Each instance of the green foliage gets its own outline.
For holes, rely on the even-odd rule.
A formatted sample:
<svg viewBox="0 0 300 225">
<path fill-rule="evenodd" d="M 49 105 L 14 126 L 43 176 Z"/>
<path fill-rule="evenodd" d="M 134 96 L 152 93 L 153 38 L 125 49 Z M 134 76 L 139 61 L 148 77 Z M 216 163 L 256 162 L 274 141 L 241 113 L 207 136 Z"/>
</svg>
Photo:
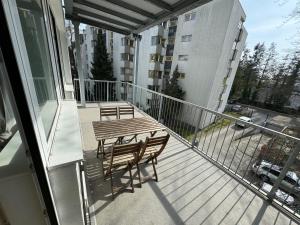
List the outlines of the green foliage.
<svg viewBox="0 0 300 225">
<path fill-rule="evenodd" d="M 300 78 L 300 57 L 295 53 L 291 59 L 288 55 L 283 61 L 276 58 L 276 47 L 273 42 L 267 50 L 264 44 L 258 43 L 251 53 L 249 49 L 245 49 L 245 50 L 239 64 L 231 91 L 230 95 L 230 99 L 236 99 L 243 103 L 264 106 L 271 109 L 279 110 L 288 105 L 289 105 L 289 100 L 294 91 L 294 88 L 298 78 Z"/>
<path fill-rule="evenodd" d="M 113 76 L 111 62 L 108 56 L 106 47 L 104 42 L 103 37 L 101 30 L 100 29 L 97 35 L 97 40 L 96 45 L 94 49 L 93 63 L 92 64 L 91 72 L 93 76 L 93 79 L 98 80 L 115 80 Z"/>
<path fill-rule="evenodd" d="M 164 93 L 165 94 L 171 96 L 175 98 L 182 99 L 184 98 L 185 93 L 182 89 L 178 83 L 178 79 L 180 75 L 180 73 L 178 71 L 178 67 L 177 65 L 170 80 L 167 82 L 166 87 Z"/>
</svg>

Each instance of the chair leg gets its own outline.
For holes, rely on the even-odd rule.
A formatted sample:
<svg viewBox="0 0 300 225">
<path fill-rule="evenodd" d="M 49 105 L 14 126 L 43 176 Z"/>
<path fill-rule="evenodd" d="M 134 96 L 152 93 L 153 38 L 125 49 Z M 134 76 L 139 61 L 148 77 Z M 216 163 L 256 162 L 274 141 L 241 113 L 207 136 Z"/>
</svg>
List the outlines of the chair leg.
<svg viewBox="0 0 300 225">
<path fill-rule="evenodd" d="M 113 182 L 112 173 L 110 173 L 111 187 L 112 196 L 112 200 L 114 200 L 114 195 L 113 186 Z"/>
<path fill-rule="evenodd" d="M 137 169 L 138 175 L 139 183 L 140 189 L 142 186 L 141 178 L 140 174 L 140 170 L 138 162 L 137 164 L 136 167 L 137 165 Z"/>
<path fill-rule="evenodd" d="M 155 159 L 155 163 L 157 166 L 157 157 L 153 158 Z"/>
<path fill-rule="evenodd" d="M 130 180 L 132 189 L 132 193 L 134 193 L 133 179 L 132 176 L 132 170 L 131 172 L 132 167 L 130 166 L 128 167 L 130 175 Z"/>
<path fill-rule="evenodd" d="M 98 141 L 97 151 L 96 156 L 98 159 L 100 148 L 100 141 Z"/>
<path fill-rule="evenodd" d="M 154 160 L 152 156 L 151 159 L 153 167 L 155 177 L 156 181 L 157 182 L 158 182 L 158 178 L 156 170 Z"/>
<path fill-rule="evenodd" d="M 137 135 L 135 135 L 135 142 L 139 142 L 137 140 Z"/>
</svg>

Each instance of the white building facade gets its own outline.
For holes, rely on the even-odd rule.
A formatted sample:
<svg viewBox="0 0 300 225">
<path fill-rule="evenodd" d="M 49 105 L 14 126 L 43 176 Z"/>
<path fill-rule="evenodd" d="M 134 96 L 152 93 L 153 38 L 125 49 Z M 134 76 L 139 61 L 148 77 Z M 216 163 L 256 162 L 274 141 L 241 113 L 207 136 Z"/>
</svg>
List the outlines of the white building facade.
<svg viewBox="0 0 300 225">
<path fill-rule="evenodd" d="M 180 80 L 180 84 L 185 92 L 185 100 L 208 108 L 222 112 L 225 107 L 243 49 L 246 41 L 247 33 L 243 25 L 246 16 L 239 1 L 235 0 L 226 1 L 216 0 L 181 16 L 178 17 L 176 34 L 171 71 L 171 74 L 178 64 L 178 69 L 183 75 Z"/>
<path fill-rule="evenodd" d="M 243 25 L 246 16 L 240 3 L 238 0 L 232 0 L 226 1 L 216 0 L 182 15 L 171 19 L 165 23 L 151 28 L 141 33 L 141 39 L 139 49 L 139 54 L 138 71 L 136 81 L 137 84 L 146 88 L 161 92 L 165 87 L 166 82 L 177 66 L 180 73 L 179 82 L 185 92 L 184 100 L 222 112 L 225 107 L 244 46 L 246 41 L 247 33 Z M 114 48 L 114 73 L 117 79 L 126 81 L 125 77 L 121 76 L 119 72 L 121 66 L 119 60 L 124 48 L 119 47 L 121 46 L 123 35 L 116 35 L 113 42 Z M 132 76 L 128 81 L 134 81 Z M 134 55 L 134 50 L 129 53 Z"/>
</svg>

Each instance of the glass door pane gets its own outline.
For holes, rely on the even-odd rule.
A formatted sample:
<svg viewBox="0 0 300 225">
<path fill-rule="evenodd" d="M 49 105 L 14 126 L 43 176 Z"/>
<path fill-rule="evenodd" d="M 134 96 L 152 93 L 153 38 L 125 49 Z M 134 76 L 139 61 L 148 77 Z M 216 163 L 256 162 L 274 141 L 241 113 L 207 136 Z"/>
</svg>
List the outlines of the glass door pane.
<svg viewBox="0 0 300 225">
<path fill-rule="evenodd" d="M 34 84 L 39 106 L 40 110 L 40 114 L 45 131 L 46 136 L 48 137 L 50 132 L 53 121 L 57 110 L 58 104 L 54 79 L 54 75 L 51 63 L 49 47 L 48 43 L 44 17 L 41 0 L 16 0 L 24 38 L 29 60 Z"/>
</svg>

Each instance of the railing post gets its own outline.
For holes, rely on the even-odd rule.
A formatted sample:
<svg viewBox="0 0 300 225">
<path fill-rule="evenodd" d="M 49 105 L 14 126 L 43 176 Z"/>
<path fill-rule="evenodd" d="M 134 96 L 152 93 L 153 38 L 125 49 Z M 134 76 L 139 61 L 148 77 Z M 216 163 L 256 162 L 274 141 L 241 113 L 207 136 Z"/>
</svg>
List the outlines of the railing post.
<svg viewBox="0 0 300 225">
<path fill-rule="evenodd" d="M 163 97 L 164 96 L 160 95 L 159 111 L 158 117 L 158 121 L 159 123 L 161 119 L 162 107 L 163 101 Z"/>
<path fill-rule="evenodd" d="M 79 29 L 79 22 L 75 22 L 73 21 L 74 28 L 75 34 L 75 42 L 76 54 L 77 68 L 79 80 L 79 86 L 80 94 L 81 104 L 84 108 L 85 104 L 85 87 L 83 74 L 81 58 L 80 42 Z"/>
<path fill-rule="evenodd" d="M 140 87 L 140 91 L 139 102 L 139 109 L 141 109 L 141 105 L 142 93 L 142 89 Z"/>
<path fill-rule="evenodd" d="M 109 97 L 109 81 L 105 82 L 107 83 L 106 88 L 106 93 L 107 95 L 106 100 L 108 103 Z"/>
<path fill-rule="evenodd" d="M 203 109 L 199 109 L 201 110 L 194 130 L 194 135 L 192 141 L 192 147 L 194 147 L 196 143 L 196 141 L 199 125 L 200 125 L 203 111 Z"/>
<path fill-rule="evenodd" d="M 128 99 L 129 92 L 128 83 L 126 81 L 126 101 L 129 102 L 129 97 Z"/>
<path fill-rule="evenodd" d="M 280 174 L 274 184 L 272 189 L 271 190 L 267 195 L 270 199 L 273 199 L 275 195 L 275 193 L 278 189 L 280 185 L 280 184 L 285 177 L 289 169 L 298 155 L 300 151 L 300 141 L 298 141 L 293 151 L 288 158 L 288 159 L 280 173 Z"/>
</svg>

